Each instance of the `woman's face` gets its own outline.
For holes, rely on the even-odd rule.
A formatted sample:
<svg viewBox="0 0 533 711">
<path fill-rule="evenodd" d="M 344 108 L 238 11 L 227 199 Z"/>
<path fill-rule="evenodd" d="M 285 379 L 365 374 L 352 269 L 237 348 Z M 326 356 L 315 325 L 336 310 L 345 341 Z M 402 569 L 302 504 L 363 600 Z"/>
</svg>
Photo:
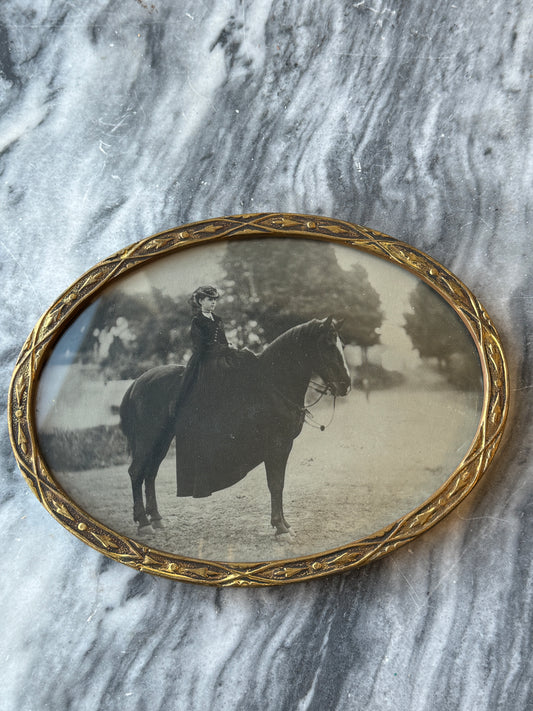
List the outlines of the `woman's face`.
<svg viewBox="0 0 533 711">
<path fill-rule="evenodd" d="M 216 307 L 217 299 L 213 297 L 207 296 L 199 299 L 199 303 L 200 307 L 203 312 L 210 313 L 214 311 Z"/>
</svg>

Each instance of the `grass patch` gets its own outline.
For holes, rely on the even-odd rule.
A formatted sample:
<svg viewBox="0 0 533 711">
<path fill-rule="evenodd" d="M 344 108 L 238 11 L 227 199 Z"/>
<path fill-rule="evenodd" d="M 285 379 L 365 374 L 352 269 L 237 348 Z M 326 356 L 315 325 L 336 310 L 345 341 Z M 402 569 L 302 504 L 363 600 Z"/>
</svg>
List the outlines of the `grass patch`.
<svg viewBox="0 0 533 711">
<path fill-rule="evenodd" d="M 75 471 L 104 468 L 119 465 L 128 465 L 130 458 L 127 447 L 127 441 L 119 425 L 103 425 L 79 430 L 67 430 L 59 429 L 39 435 L 40 449 L 51 471 Z"/>
</svg>

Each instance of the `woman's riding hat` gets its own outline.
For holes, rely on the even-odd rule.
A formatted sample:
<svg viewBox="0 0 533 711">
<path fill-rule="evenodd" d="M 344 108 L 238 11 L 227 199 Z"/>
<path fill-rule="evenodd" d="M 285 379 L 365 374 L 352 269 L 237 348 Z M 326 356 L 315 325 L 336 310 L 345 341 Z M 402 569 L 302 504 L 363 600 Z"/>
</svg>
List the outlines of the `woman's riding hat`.
<svg viewBox="0 0 533 711">
<path fill-rule="evenodd" d="M 220 295 L 218 291 L 214 286 L 206 285 L 197 288 L 194 292 L 192 296 L 193 301 L 198 304 L 200 299 L 207 298 L 213 298 L 218 299 Z"/>
</svg>

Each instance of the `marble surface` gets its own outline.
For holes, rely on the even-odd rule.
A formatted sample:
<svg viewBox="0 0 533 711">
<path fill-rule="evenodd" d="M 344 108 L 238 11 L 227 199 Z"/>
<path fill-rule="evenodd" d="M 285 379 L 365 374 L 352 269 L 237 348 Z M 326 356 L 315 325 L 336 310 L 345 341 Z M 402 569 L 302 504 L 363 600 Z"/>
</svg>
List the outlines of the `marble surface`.
<svg viewBox="0 0 533 711">
<path fill-rule="evenodd" d="M 509 355 L 513 385 L 513 411 L 507 447 L 473 493 L 442 524 L 391 556 L 351 574 L 293 586 L 260 590 L 207 589 L 154 578 L 107 560 L 64 531 L 36 501 L 15 466 L 5 426 L 1 429 L 2 470 L 0 508 L 3 560 L 1 595 L 2 710 L 218 709 L 517 710 L 533 708 L 531 627 L 533 608 L 532 548 L 531 356 L 528 338 L 532 322 L 531 203 L 531 51 L 533 14 L 525 1 L 431 3 L 421 0 L 340 2 L 261 0 L 146 1 L 12 0 L 0 7 L 0 192 L 2 279 L 0 383 L 5 403 L 11 370 L 22 344 L 39 316 L 73 280 L 96 262 L 139 238 L 190 221 L 219 215 L 270 210 L 331 215 L 392 234 L 428 252 L 455 272 L 481 299 L 499 327 Z"/>
</svg>

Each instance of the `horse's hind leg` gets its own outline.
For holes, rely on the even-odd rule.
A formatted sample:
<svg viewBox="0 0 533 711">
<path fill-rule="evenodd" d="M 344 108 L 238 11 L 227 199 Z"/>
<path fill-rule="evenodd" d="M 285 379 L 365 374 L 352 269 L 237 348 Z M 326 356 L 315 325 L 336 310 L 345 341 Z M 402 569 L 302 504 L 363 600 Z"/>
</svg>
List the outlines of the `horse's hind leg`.
<svg viewBox="0 0 533 711">
<path fill-rule="evenodd" d="M 133 500 L 134 504 L 133 509 L 133 516 L 134 520 L 138 525 L 139 530 L 150 526 L 151 525 L 146 513 L 143 500 L 142 488 L 143 478 L 141 471 L 132 463 L 129 469 L 129 471 L 132 487 Z"/>
<path fill-rule="evenodd" d="M 155 480 L 160 466 L 167 453 L 174 434 L 175 433 L 171 432 L 165 435 L 161 440 L 152 458 L 152 461 L 146 466 L 144 479 L 145 483 L 146 507 L 146 513 L 149 518 L 154 528 L 164 528 L 161 522 L 162 518 L 158 510 L 155 487 Z"/>
<path fill-rule="evenodd" d="M 146 513 L 149 518 L 154 528 L 163 528 L 162 517 L 158 510 L 155 489 L 155 480 L 157 473 L 157 469 L 154 471 L 149 473 L 145 478 L 146 509 Z"/>
<path fill-rule="evenodd" d="M 292 440 L 290 444 L 278 449 L 265 457 L 265 466 L 267 477 L 267 482 L 271 497 L 271 525 L 276 528 L 276 534 L 289 533 L 290 526 L 284 517 L 283 508 L 283 494 L 285 475 L 285 469 L 289 454 L 292 448 Z"/>
</svg>

